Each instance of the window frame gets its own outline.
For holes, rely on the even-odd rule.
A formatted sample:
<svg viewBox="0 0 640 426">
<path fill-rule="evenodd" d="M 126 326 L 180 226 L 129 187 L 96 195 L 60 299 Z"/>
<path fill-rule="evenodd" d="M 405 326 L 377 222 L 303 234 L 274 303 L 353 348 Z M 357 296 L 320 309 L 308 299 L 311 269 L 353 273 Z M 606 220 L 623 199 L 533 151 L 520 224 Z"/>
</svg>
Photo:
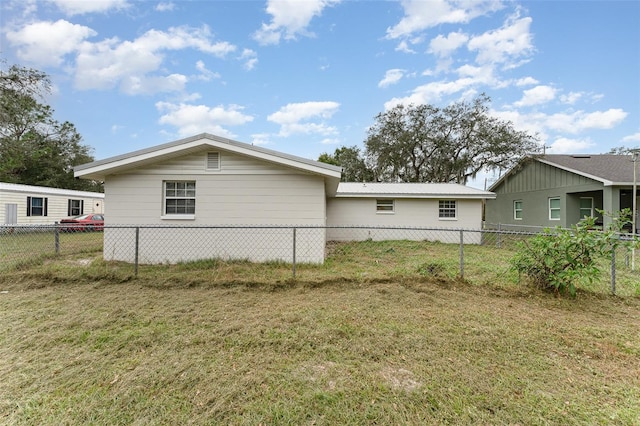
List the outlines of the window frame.
<svg viewBox="0 0 640 426">
<path fill-rule="evenodd" d="M 549 220 L 552 221 L 557 221 L 561 220 L 561 201 L 560 197 L 549 197 L 548 200 L 548 210 Z M 558 202 L 558 207 L 552 207 L 552 201 L 554 201 L 557 200 Z M 552 217 L 552 212 L 554 212 L 557 211 L 558 213 L 558 217 Z"/>
<path fill-rule="evenodd" d="M 586 208 L 583 208 L 581 204 L 582 204 L 582 200 L 590 200 L 591 207 L 589 208 L 590 212 L 588 216 L 589 217 L 594 217 L 594 197 L 580 197 L 579 202 L 580 202 L 579 207 L 579 217 L 581 221 L 585 217 L 586 216 L 582 214 L 582 210 L 586 210 Z"/>
<path fill-rule="evenodd" d="M 394 214 L 395 212 L 395 200 L 393 199 L 376 199 L 376 214 Z"/>
<path fill-rule="evenodd" d="M 68 213 L 67 211 L 68 216 L 79 216 L 84 214 L 84 200 L 80 199 L 68 199 Z"/>
<path fill-rule="evenodd" d="M 26 215 L 30 217 L 32 216 L 37 217 L 48 217 L 48 197 L 37 197 L 27 196 L 27 202 Z M 34 200 L 41 200 L 42 205 L 38 206 L 34 206 Z M 34 211 L 34 208 L 41 210 L 38 212 Z"/>
<path fill-rule="evenodd" d="M 514 220 L 523 220 L 523 200 L 514 200 L 513 203 L 513 216 Z M 518 213 L 520 214 L 518 217 Z"/>
<path fill-rule="evenodd" d="M 162 183 L 162 212 L 161 219 L 166 219 L 189 220 L 195 219 L 195 212 L 197 196 L 195 180 L 164 180 Z M 188 202 L 183 206 L 176 205 L 174 211 L 168 212 L 168 200 L 183 200 Z M 187 205 L 189 200 L 193 201 L 192 206 Z M 182 212 L 177 211 L 182 207 L 186 210 Z M 170 184 L 175 184 L 174 188 L 169 188 Z M 179 188 L 179 184 L 184 184 L 184 188 Z M 168 195 L 171 190 L 175 191 L 172 195 Z M 189 195 L 189 191 L 193 191 L 193 195 Z M 187 187 L 192 183 L 192 188 Z M 181 195 L 179 191 L 185 191 Z"/>
<path fill-rule="evenodd" d="M 458 220 L 457 209 L 458 205 L 457 200 L 447 199 L 438 200 L 438 216 L 439 220 Z M 453 212 L 453 216 L 449 216 L 451 212 Z"/>
</svg>

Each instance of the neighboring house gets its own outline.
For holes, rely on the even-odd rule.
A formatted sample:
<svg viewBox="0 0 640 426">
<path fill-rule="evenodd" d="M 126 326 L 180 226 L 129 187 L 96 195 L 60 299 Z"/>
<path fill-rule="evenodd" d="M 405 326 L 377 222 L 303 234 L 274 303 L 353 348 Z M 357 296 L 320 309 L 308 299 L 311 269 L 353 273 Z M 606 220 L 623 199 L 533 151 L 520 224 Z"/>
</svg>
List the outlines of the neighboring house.
<svg viewBox="0 0 640 426">
<path fill-rule="evenodd" d="M 553 227 L 569 227 L 578 222 L 585 216 L 595 216 L 597 222 L 607 224 L 611 221 L 610 217 L 601 215 L 597 211 L 615 212 L 627 208 L 632 209 L 633 203 L 634 163 L 630 155 L 546 155 L 526 159 L 504 175 L 488 189 L 496 194 L 496 198 L 486 202 L 486 223 L 491 224 L 502 224 Z"/>
<path fill-rule="evenodd" d="M 174 262 L 206 258 L 245 259 L 260 261 L 292 259 L 294 237 L 291 230 L 281 226 L 296 226 L 296 261 L 318 263 L 324 262 L 326 240 L 331 238 L 323 227 L 332 224 L 362 224 L 369 215 L 375 217 L 377 198 L 393 201 L 393 214 L 386 213 L 387 221 L 377 225 L 416 226 L 439 226 L 446 222 L 451 227 L 473 226 L 480 229 L 482 196 L 459 196 L 460 186 L 440 186 L 441 192 L 426 202 L 424 207 L 414 207 L 415 198 L 427 198 L 424 187 L 414 187 L 420 194 L 406 194 L 399 183 L 392 186 L 400 190 L 383 195 L 373 192 L 365 196 L 360 210 L 352 205 L 353 197 L 346 192 L 338 196 L 341 171 L 339 167 L 207 134 L 196 136 L 75 167 L 76 177 L 103 181 L 108 205 L 104 238 L 104 254 L 107 259 L 133 261 L 135 239 L 110 225 L 155 225 L 162 228 L 144 228 L 140 230 L 139 251 L 142 263 Z M 198 230 L 188 229 L 182 225 L 202 225 Z M 439 215 L 448 215 L 448 221 L 438 221 Z M 443 191 L 444 187 L 453 189 L 451 195 Z M 440 200 L 445 203 L 433 210 Z"/>
<path fill-rule="evenodd" d="M 22 225 L 53 224 L 67 217 L 91 213 L 103 213 L 104 203 L 104 194 L 100 193 L 27 185 L 0 182 L 0 206 L 3 212 L 2 219 L 4 225 Z"/>
<path fill-rule="evenodd" d="M 432 229 L 481 229 L 484 200 L 495 198 L 493 193 L 451 183 L 340 183 L 335 197 L 327 200 L 327 226 L 388 227 L 402 227 L 433 228 L 425 231 L 411 230 L 399 230 L 351 229 L 329 228 L 327 234 L 328 240 L 361 240 L 368 239 L 379 240 L 390 239 L 435 240 L 446 242 L 459 242 L 459 235 L 450 231 L 437 231 Z M 464 232 L 464 243 L 481 243 L 480 233 Z"/>
</svg>

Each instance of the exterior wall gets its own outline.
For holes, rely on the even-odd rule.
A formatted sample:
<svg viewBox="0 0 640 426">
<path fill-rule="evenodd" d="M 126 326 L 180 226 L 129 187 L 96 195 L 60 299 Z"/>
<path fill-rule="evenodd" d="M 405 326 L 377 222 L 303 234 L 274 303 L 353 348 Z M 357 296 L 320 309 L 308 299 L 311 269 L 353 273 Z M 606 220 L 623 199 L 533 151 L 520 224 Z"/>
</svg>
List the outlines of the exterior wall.
<svg viewBox="0 0 640 426">
<path fill-rule="evenodd" d="M 123 229 L 109 229 L 108 225 L 159 225 L 164 228 L 142 230 L 140 237 L 140 260 L 146 263 L 173 262 L 208 258 L 245 259 L 255 261 L 284 260 L 291 261 L 293 255 L 292 230 L 228 229 L 233 226 L 248 226 L 325 225 L 325 189 L 323 177 L 300 172 L 284 167 L 220 150 L 220 170 L 208 171 L 205 166 L 206 150 L 138 169 L 126 174 L 106 176 L 105 187 L 109 205 L 106 212 L 105 247 L 105 259 L 133 261 L 134 238 L 122 238 Z M 163 218 L 163 182 L 169 180 L 196 181 L 196 197 L 195 218 L 184 220 Z M 325 234 L 317 230 L 305 237 L 300 229 L 296 244 L 297 261 L 317 263 L 324 261 Z M 228 228 L 215 230 L 203 230 L 189 237 L 185 236 L 185 229 L 176 228 L 184 225 L 223 226 Z"/>
<path fill-rule="evenodd" d="M 504 180 L 498 187 L 493 190 L 496 194 L 496 200 L 487 200 L 485 212 L 486 222 L 492 224 L 507 224 L 523 226 L 562 227 L 568 227 L 580 221 L 579 212 L 579 198 L 583 196 L 588 197 L 594 197 L 595 208 L 611 210 L 607 205 L 603 192 L 603 186 L 600 182 L 541 163 L 537 161 L 526 163 L 523 168 L 508 176 Z M 560 198 L 560 219 L 554 220 L 549 218 L 549 198 Z M 514 219 L 514 201 L 522 201 L 522 219 Z"/>
<path fill-rule="evenodd" d="M 417 199 L 395 198 L 394 203 L 394 213 L 376 212 L 376 199 L 388 199 L 384 197 L 372 198 L 345 198 L 339 197 L 328 200 L 327 205 L 327 226 L 356 226 L 364 229 L 351 229 L 329 228 L 327 232 L 327 241 L 354 241 L 370 239 L 377 240 L 407 239 L 412 240 L 426 240 L 453 243 L 459 242 L 459 233 L 441 229 L 481 229 L 482 221 L 482 200 L 457 199 L 457 219 L 439 219 L 439 199 Z M 464 243 L 471 244 L 479 244 L 481 240 L 481 234 L 468 232 L 464 234 Z M 366 227 L 401 227 L 430 228 L 430 230 L 376 229 L 366 229 Z"/>
<path fill-rule="evenodd" d="M 76 191 L 25 185 L 7 185 L 7 188 L 0 189 L 0 217 L 1 223 L 6 224 L 6 213 L 7 205 L 16 205 L 17 209 L 17 225 L 33 225 L 52 224 L 70 216 L 68 209 L 68 203 L 70 199 L 75 200 L 83 200 L 84 214 L 93 213 L 103 213 L 104 207 L 104 195 L 102 194 L 83 191 Z M 47 216 L 27 216 L 27 197 L 47 198 Z"/>
</svg>

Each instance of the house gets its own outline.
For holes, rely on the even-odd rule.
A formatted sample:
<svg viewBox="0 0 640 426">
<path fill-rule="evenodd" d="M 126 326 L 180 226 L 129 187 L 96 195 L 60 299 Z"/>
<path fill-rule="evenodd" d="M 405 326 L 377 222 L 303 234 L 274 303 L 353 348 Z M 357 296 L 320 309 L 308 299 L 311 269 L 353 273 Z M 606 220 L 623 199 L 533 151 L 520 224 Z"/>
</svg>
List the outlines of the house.
<svg viewBox="0 0 640 426">
<path fill-rule="evenodd" d="M 489 191 L 496 192 L 496 198 L 486 202 L 486 223 L 491 224 L 500 224 L 554 227 L 569 227 L 578 222 L 585 216 L 595 216 L 597 222 L 607 224 L 611 221 L 610 217 L 601 215 L 598 211 L 615 212 L 633 206 L 634 164 L 630 155 L 592 155 L 546 155 L 525 159 L 490 186 Z"/>
<path fill-rule="evenodd" d="M 481 229 L 484 200 L 495 198 L 495 194 L 454 183 L 340 183 L 335 196 L 327 200 L 327 225 L 334 228 L 328 228 L 327 235 L 328 240 L 361 240 L 368 239 L 379 240 L 390 239 L 435 240 L 443 242 L 459 242 L 458 234 L 445 229 Z M 428 230 L 360 229 L 340 229 L 339 226 L 358 227 L 399 227 L 432 228 Z M 464 233 L 464 244 L 478 244 L 482 241 L 480 233 Z"/>
<path fill-rule="evenodd" d="M 3 210 L 3 225 L 32 225 L 53 224 L 67 217 L 91 213 L 103 213 L 104 205 L 104 194 L 100 193 L 9 183 L 0 183 L 0 205 Z"/>
<path fill-rule="evenodd" d="M 445 194 L 443 186 L 438 197 L 444 201 L 441 214 L 431 208 L 439 203 L 430 194 L 429 207 L 421 208 L 413 206 L 417 198 L 426 198 L 426 187 L 415 186 L 411 195 L 397 183 L 395 191 L 384 194 L 382 185 L 377 192 L 354 194 L 347 184 L 341 185 L 346 190 L 338 195 L 341 167 L 306 159 L 208 134 L 207 133 L 75 167 L 76 177 L 103 181 L 108 205 L 104 238 L 104 252 L 107 259 L 133 261 L 135 239 L 122 233 L 128 229 L 116 228 L 108 225 L 141 225 L 138 249 L 142 263 L 174 262 L 204 258 L 247 259 L 254 261 L 292 260 L 294 242 L 297 262 L 320 263 L 324 261 L 326 240 L 332 238 L 325 226 L 342 222 L 347 225 L 354 223 L 362 224 L 365 217 L 387 216 L 385 222 L 369 222 L 381 225 L 429 225 L 438 214 L 447 215 L 451 225 L 475 224 L 479 229 L 481 218 L 481 197 L 477 194 L 475 199 L 466 195 L 459 199 L 457 194 Z M 377 199 L 391 201 L 393 210 L 377 214 Z M 450 186 L 451 191 L 462 191 L 459 187 Z"/>
</svg>

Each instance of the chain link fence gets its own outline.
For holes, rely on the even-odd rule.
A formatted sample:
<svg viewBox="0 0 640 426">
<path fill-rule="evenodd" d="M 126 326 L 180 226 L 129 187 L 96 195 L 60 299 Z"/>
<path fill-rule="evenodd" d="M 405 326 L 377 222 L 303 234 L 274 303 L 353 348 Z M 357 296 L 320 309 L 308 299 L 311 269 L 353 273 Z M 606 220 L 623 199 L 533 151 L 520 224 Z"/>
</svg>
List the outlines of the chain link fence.
<svg viewBox="0 0 640 426">
<path fill-rule="evenodd" d="M 120 263 L 137 275 L 141 266 L 162 264 L 167 265 L 185 264 L 206 260 L 214 260 L 218 263 L 270 264 L 289 271 L 289 278 L 324 280 L 340 279 L 371 280 L 406 278 L 424 279 L 461 278 L 477 283 L 518 282 L 518 277 L 510 267 L 510 260 L 515 253 L 519 242 L 544 230 L 539 228 L 524 230 L 508 230 L 498 227 L 480 230 L 462 229 L 388 227 L 244 226 L 105 226 L 104 230 L 78 230 L 63 228 L 59 225 L 19 226 L 0 226 L 0 271 L 27 266 L 41 262 L 53 262 L 66 256 L 74 256 L 90 262 L 99 257 L 107 262 Z M 634 253 L 622 247 L 608 259 L 602 259 L 600 283 L 595 283 L 604 291 L 619 292 L 622 288 L 626 294 L 640 294 L 640 274 L 632 267 L 635 263 Z"/>
</svg>

